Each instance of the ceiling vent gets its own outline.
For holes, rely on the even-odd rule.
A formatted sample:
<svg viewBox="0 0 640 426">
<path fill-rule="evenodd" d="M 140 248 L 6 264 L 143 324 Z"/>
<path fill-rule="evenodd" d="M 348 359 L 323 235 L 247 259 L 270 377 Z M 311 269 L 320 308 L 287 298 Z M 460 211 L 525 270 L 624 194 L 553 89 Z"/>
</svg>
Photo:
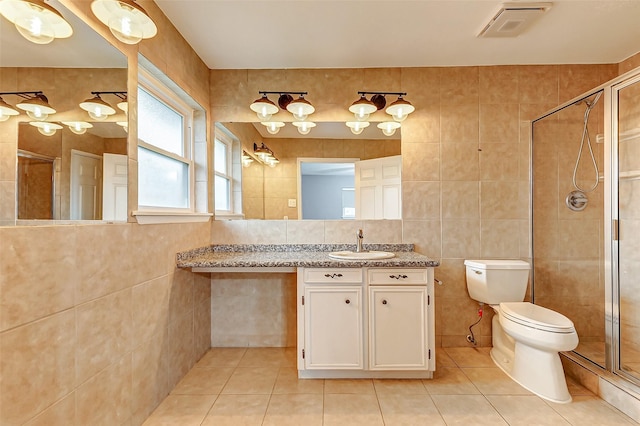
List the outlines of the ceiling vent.
<svg viewBox="0 0 640 426">
<path fill-rule="evenodd" d="M 552 2 L 545 2 L 543 3 L 504 3 L 501 8 L 477 36 L 480 37 L 516 37 L 524 32 L 535 21 L 551 8 Z"/>
</svg>

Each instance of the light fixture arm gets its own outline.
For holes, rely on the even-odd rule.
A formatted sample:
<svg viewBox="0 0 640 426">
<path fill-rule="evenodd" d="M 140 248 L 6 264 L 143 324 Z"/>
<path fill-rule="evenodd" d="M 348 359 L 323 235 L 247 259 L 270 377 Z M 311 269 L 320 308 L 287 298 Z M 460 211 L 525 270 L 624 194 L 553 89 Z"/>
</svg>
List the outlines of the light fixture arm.
<svg viewBox="0 0 640 426">
<path fill-rule="evenodd" d="M 405 92 L 378 92 L 372 91 L 374 92 L 366 91 L 358 91 L 357 93 L 360 95 L 387 95 L 392 95 L 398 96 L 400 97 L 405 96 L 408 94 Z"/>
<path fill-rule="evenodd" d="M 262 95 L 279 94 L 277 95 L 294 94 L 302 96 L 309 94 L 305 91 L 259 91 L 258 93 Z"/>
<path fill-rule="evenodd" d="M 40 95 L 44 95 L 42 91 L 24 91 L 22 92 L 0 92 L 0 96 L 9 95 L 15 95 L 20 97 L 24 99 L 28 99 L 31 97 L 39 96 Z"/>
<path fill-rule="evenodd" d="M 92 91 L 91 94 L 99 96 L 105 94 L 110 94 L 114 95 L 120 99 L 124 101 L 127 97 L 127 92 L 125 91 Z"/>
</svg>

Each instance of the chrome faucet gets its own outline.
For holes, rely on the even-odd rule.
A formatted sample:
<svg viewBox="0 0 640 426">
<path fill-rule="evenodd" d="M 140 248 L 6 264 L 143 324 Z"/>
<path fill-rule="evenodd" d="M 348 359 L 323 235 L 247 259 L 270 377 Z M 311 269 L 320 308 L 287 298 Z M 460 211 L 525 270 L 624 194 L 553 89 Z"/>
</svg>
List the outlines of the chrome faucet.
<svg viewBox="0 0 640 426">
<path fill-rule="evenodd" d="M 364 238 L 362 229 L 359 229 L 356 233 L 357 240 L 356 241 L 356 252 L 360 253 L 361 252 L 365 252 L 368 250 L 363 250 L 363 246 L 362 248 L 363 242 L 363 238 Z"/>
</svg>

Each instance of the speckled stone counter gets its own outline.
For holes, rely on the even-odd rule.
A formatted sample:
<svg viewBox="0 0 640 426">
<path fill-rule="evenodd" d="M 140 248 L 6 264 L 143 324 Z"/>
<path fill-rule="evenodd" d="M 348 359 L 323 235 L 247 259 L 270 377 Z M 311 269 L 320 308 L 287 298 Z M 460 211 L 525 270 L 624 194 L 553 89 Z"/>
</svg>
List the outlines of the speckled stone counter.
<svg viewBox="0 0 640 426">
<path fill-rule="evenodd" d="M 181 268 L 189 268 L 201 270 L 211 268 L 284 268 L 307 267 L 337 268 L 346 267 L 352 268 L 367 267 L 434 267 L 439 266 L 439 262 L 413 251 L 413 244 L 364 244 L 364 250 L 386 251 L 395 253 L 394 258 L 375 260 L 339 260 L 328 257 L 330 252 L 349 250 L 355 250 L 355 245 L 351 244 L 285 244 L 281 245 L 214 245 L 177 253 L 177 266 Z"/>
</svg>

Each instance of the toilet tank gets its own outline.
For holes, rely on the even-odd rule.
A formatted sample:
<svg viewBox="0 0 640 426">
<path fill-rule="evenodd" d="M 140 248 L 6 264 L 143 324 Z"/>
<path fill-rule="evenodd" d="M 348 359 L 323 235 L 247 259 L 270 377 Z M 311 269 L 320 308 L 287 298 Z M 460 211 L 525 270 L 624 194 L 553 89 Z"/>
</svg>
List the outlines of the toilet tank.
<svg viewBox="0 0 640 426">
<path fill-rule="evenodd" d="M 471 298 L 479 302 L 490 304 L 498 304 L 502 302 L 520 302 L 524 300 L 529 274 L 530 266 L 527 262 L 520 260 L 465 260 L 467 288 Z"/>
</svg>

